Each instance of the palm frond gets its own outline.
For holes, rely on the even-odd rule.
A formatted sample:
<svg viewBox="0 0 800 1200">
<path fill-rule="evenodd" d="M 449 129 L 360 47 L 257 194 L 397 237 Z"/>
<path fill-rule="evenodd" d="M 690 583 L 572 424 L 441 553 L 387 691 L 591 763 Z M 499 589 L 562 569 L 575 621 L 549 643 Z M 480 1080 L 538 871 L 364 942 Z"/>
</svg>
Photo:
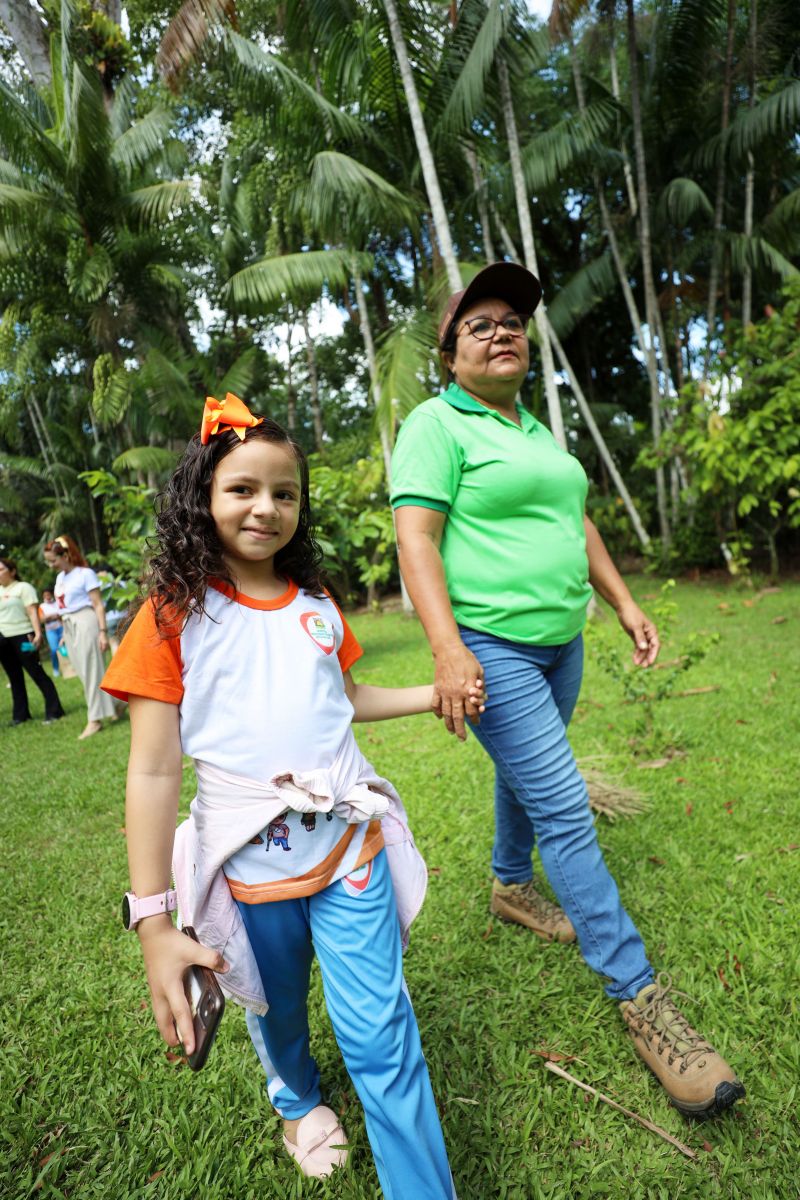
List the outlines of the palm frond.
<svg viewBox="0 0 800 1200">
<path fill-rule="evenodd" d="M 761 223 L 761 231 L 771 243 L 778 241 L 789 243 L 792 239 L 797 240 L 800 223 L 800 188 L 796 188 L 781 199 Z"/>
<path fill-rule="evenodd" d="M 0 141 L 6 158 L 23 169 L 28 168 L 46 178 L 63 176 L 65 158 L 60 148 L 53 139 L 47 136 L 44 126 L 40 125 L 35 112 L 21 101 L 4 81 L 0 78 Z"/>
<path fill-rule="evenodd" d="M 358 119 L 329 101 L 276 56 L 263 49 L 231 30 L 227 30 L 224 35 L 225 48 L 230 50 L 243 71 L 252 78 L 263 80 L 282 104 L 293 98 L 301 98 L 342 136 L 359 141 L 365 137 L 365 129 Z"/>
<path fill-rule="evenodd" d="M 698 216 L 713 219 L 713 206 L 699 184 L 687 177 L 675 177 L 663 190 L 657 202 L 656 211 L 658 217 L 663 221 L 668 221 L 679 227 L 685 227 L 693 217 Z"/>
<path fill-rule="evenodd" d="M 602 98 L 589 105 L 582 114 L 566 117 L 551 128 L 531 139 L 522 150 L 523 171 L 527 187 L 534 192 L 539 192 L 558 182 L 577 160 L 588 153 L 598 149 L 604 135 L 613 125 L 619 110 L 612 98 Z"/>
<path fill-rule="evenodd" d="M 800 80 L 795 80 L 770 95 L 751 108 L 740 108 L 726 132 L 716 134 L 699 147 L 692 157 L 692 162 L 703 170 L 717 166 L 723 155 L 737 162 L 742 161 L 748 150 L 755 151 L 762 147 L 765 140 L 779 134 L 786 135 L 795 134 L 800 122 Z"/>
<path fill-rule="evenodd" d="M 117 474 L 123 471 L 142 471 L 147 473 L 166 474 L 174 468 L 178 457 L 178 453 L 163 447 L 149 446 L 140 446 L 131 448 L 123 452 L 114 459 L 111 469 L 113 473 Z"/>
<path fill-rule="evenodd" d="M 221 396 L 229 392 L 239 396 L 246 396 L 256 375 L 259 365 L 259 351 L 257 347 L 251 346 L 240 355 L 238 359 L 234 362 L 220 381 L 215 386 L 216 392 Z"/>
<path fill-rule="evenodd" d="M 490 0 L 486 15 L 473 41 L 469 52 L 443 111 L 437 121 L 437 133 L 456 134 L 468 129 L 484 102 L 487 78 L 492 70 L 498 47 L 507 30 L 513 9 L 512 5 L 499 0 Z"/>
<path fill-rule="evenodd" d="M 746 264 L 756 271 L 764 270 L 780 276 L 784 279 L 800 274 L 792 262 L 773 245 L 764 238 L 757 235 L 747 236 L 742 233 L 728 233 L 725 239 L 730 249 L 732 269 L 740 274 Z"/>
<path fill-rule="evenodd" d="M 304 196 L 305 206 L 313 225 L 322 231 L 333 230 L 338 226 L 368 229 L 378 226 L 383 229 L 390 223 L 399 226 L 413 225 L 415 217 L 414 207 L 408 196 L 397 189 L 382 176 L 350 156 L 337 151 L 326 150 L 316 154 L 313 161 L 309 185 Z"/>
<path fill-rule="evenodd" d="M 434 365 L 436 361 L 436 331 L 434 319 L 427 309 L 418 309 L 405 321 L 400 323 L 384 340 L 377 355 L 378 374 L 380 385 L 380 400 L 376 410 L 377 423 L 389 434 L 389 440 L 393 442 L 395 428 L 418 404 L 439 390 L 438 377 L 434 377 Z"/>
<path fill-rule="evenodd" d="M 229 24 L 235 22 L 235 5 L 233 0 L 185 0 L 178 12 L 171 20 L 163 36 L 158 50 L 157 65 L 160 74 L 171 90 L 177 91 L 181 75 L 185 67 L 197 59 L 212 31 L 219 32 Z"/>
<path fill-rule="evenodd" d="M 610 252 L 606 251 L 603 255 L 582 267 L 559 291 L 552 303 L 548 305 L 548 316 L 559 338 L 566 338 L 575 326 L 606 296 L 615 288 L 616 276 Z"/>
<path fill-rule="evenodd" d="M 264 259 L 237 272 L 227 283 L 224 291 L 236 304 L 247 307 L 250 311 L 272 311 L 288 298 L 299 304 L 308 303 L 319 296 L 325 287 L 340 288 L 347 286 L 352 274 L 353 261 L 357 261 L 362 273 L 366 275 L 373 267 L 373 257 L 366 253 L 337 249 L 329 249 L 296 253 Z"/>
<path fill-rule="evenodd" d="M 70 291 L 80 299 L 92 302 L 98 300 L 107 289 L 114 275 L 114 262 L 103 245 L 96 244 L 92 255 L 84 259 L 70 280 Z"/>
<path fill-rule="evenodd" d="M 20 215 L 26 212 L 30 212 L 39 206 L 50 202 L 51 198 L 45 194 L 25 187 L 16 186 L 9 183 L 0 182 L 0 211 L 10 214 Z"/>
<path fill-rule="evenodd" d="M 193 202 L 193 182 L 189 180 L 164 181 L 131 191 L 126 198 L 126 202 L 134 214 L 146 224 L 158 225 L 165 222 L 175 210 L 187 206 Z"/>
<path fill-rule="evenodd" d="M 130 125 L 114 142 L 111 153 L 112 161 L 125 168 L 131 174 L 163 149 L 163 145 L 170 133 L 174 122 L 172 114 L 164 108 L 155 108 L 140 120 Z"/>
</svg>

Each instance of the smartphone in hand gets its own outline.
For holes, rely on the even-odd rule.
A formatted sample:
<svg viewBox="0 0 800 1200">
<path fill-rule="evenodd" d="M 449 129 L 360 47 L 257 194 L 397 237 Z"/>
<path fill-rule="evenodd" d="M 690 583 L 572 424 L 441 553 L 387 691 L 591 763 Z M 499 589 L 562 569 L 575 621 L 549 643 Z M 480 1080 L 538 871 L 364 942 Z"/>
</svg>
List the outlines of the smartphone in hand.
<svg viewBox="0 0 800 1200">
<path fill-rule="evenodd" d="M 184 985 L 192 1016 L 195 1041 L 195 1049 L 187 1058 L 190 1067 L 197 1072 L 205 1063 L 225 1007 L 224 996 L 214 973 L 208 968 L 198 965 L 193 965 L 187 970 L 184 980 Z M 193 927 L 184 926 L 182 932 L 195 941 L 199 941 Z"/>
</svg>

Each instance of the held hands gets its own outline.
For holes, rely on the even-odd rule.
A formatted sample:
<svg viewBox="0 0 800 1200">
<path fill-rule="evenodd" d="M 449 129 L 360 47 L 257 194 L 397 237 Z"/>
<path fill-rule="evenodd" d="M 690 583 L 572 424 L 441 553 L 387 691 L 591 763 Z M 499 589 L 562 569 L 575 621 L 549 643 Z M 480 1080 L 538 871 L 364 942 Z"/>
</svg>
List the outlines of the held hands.
<svg viewBox="0 0 800 1200">
<path fill-rule="evenodd" d="M 621 604 L 616 611 L 621 626 L 634 643 L 633 661 L 636 666 L 651 667 L 659 654 L 660 644 L 656 626 L 643 612 L 633 600 L 629 599 Z"/>
<path fill-rule="evenodd" d="M 219 973 L 225 973 L 229 968 L 222 955 L 194 941 L 180 932 L 166 914 L 143 919 L 138 928 L 155 1018 L 160 1033 L 169 1046 L 175 1046 L 179 1041 L 188 1055 L 195 1049 L 192 1017 L 184 989 L 184 977 L 188 968 L 194 964 L 205 966 Z"/>
<path fill-rule="evenodd" d="M 466 739 L 465 717 L 473 724 L 479 724 L 480 714 L 484 711 L 486 698 L 483 682 L 483 670 L 478 660 L 460 640 L 438 651 L 435 657 L 435 674 L 432 709 L 437 717 L 443 720 L 448 731 L 455 734 L 462 741 Z"/>
</svg>

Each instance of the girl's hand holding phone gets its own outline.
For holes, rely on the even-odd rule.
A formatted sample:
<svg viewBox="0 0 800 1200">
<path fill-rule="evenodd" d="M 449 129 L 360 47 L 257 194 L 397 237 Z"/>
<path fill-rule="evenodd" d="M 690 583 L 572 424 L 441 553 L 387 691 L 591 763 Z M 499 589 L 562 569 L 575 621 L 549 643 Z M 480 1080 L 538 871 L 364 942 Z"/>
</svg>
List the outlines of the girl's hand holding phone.
<svg viewBox="0 0 800 1200">
<path fill-rule="evenodd" d="M 182 1043 L 186 1053 L 191 1054 L 195 1048 L 195 1042 L 192 1017 L 184 986 L 184 979 L 187 969 L 196 963 L 219 973 L 225 973 L 229 968 L 222 955 L 183 935 L 173 924 L 169 916 L 163 914 L 143 919 L 138 928 L 155 1018 L 160 1034 L 170 1047 Z"/>
</svg>

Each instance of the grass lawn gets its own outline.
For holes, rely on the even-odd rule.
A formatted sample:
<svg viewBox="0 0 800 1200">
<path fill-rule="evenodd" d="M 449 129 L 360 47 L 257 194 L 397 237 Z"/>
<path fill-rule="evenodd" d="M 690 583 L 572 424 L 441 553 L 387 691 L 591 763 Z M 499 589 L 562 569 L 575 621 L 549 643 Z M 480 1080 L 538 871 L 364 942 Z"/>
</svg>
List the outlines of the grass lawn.
<svg viewBox="0 0 800 1200">
<path fill-rule="evenodd" d="M 575 752 L 651 798 L 647 814 L 598 826 L 603 850 L 658 969 L 672 971 L 688 1016 L 740 1070 L 749 1095 L 732 1116 L 693 1126 L 672 1109 L 629 1045 L 617 1012 L 573 946 L 551 946 L 488 917 L 493 772 L 477 743 L 457 744 L 434 719 L 422 717 L 358 729 L 362 748 L 403 795 L 432 875 L 426 905 L 413 930 L 406 967 L 461 1200 L 597 1197 L 781 1199 L 800 1196 L 798 948 L 800 721 L 800 585 L 761 596 L 716 583 L 679 584 L 675 643 L 662 653 L 668 660 L 689 631 L 721 634 L 705 660 L 681 678 L 678 689 L 718 686 L 719 691 L 661 701 L 647 762 L 669 757 L 667 765 L 642 767 L 628 744 L 639 714 L 591 658 L 591 643 L 612 633 L 609 620 L 590 630 L 587 678 L 571 731 Z M 312 992 L 312 1033 L 330 1103 L 342 1113 L 354 1146 L 349 1167 L 330 1182 L 303 1181 L 283 1153 L 241 1012 L 230 1004 L 208 1066 L 198 1076 L 166 1054 L 151 1017 L 137 939 L 122 932 L 118 908 L 128 880 L 122 815 L 128 722 L 78 744 L 85 717 L 80 687 L 75 680 L 59 684 L 69 719 L 52 726 L 7 727 L 11 694 L 0 687 L 0 860 L 3 882 L 2 1060 L 0 1196 L 184 1200 L 314 1197 L 372 1200 L 378 1189 L 357 1102 L 327 1025 L 317 977 Z M 418 624 L 398 614 L 357 616 L 352 623 L 367 652 L 358 679 L 404 685 L 429 678 L 430 659 Z M 541 1048 L 576 1056 L 567 1069 L 696 1149 L 697 1161 L 544 1069 Z M 632 580 L 638 598 L 657 592 L 653 579 Z M 183 795 L 188 806 L 193 776 L 188 770 Z"/>
</svg>

